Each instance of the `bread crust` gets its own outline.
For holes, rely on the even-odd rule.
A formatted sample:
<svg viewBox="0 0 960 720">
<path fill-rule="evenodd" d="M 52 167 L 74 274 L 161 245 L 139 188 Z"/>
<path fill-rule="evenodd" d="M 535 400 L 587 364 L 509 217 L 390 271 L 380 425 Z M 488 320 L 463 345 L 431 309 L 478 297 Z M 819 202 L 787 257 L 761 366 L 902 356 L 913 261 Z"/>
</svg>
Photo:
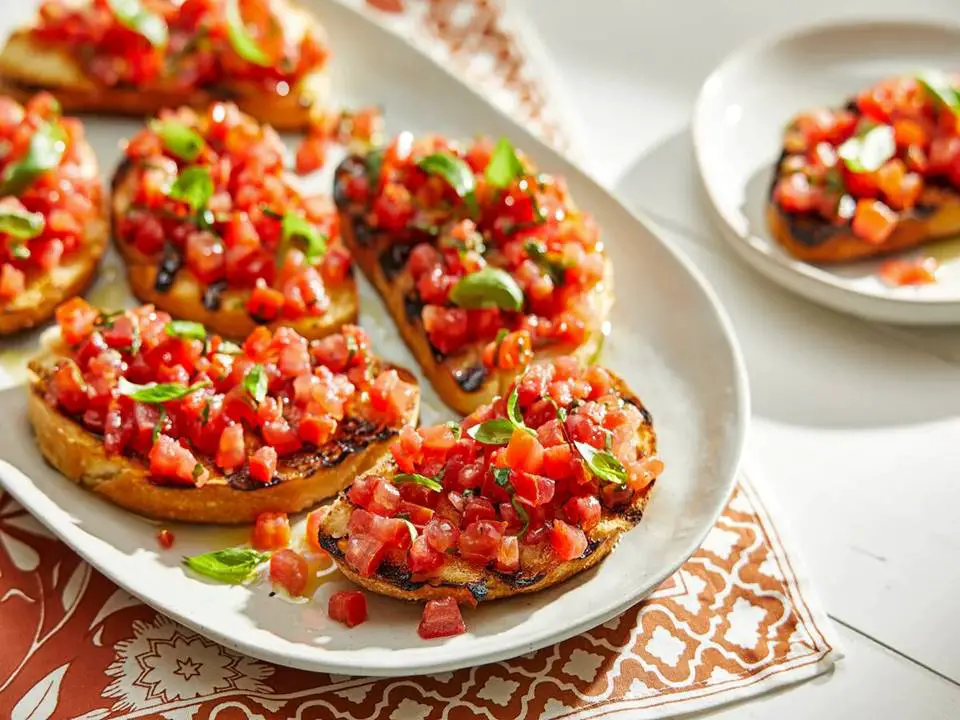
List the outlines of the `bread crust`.
<svg viewBox="0 0 960 720">
<path fill-rule="evenodd" d="M 413 289 L 413 280 L 405 266 L 388 277 L 380 258 L 394 245 L 394 240 L 365 226 L 363 219 L 353 214 L 348 207 L 338 202 L 342 238 L 357 264 L 382 298 L 403 339 L 442 401 L 456 412 L 465 415 L 505 393 L 517 375 L 516 371 L 492 370 L 483 366 L 482 359 L 483 344 L 472 346 L 452 355 L 440 356 L 430 344 L 419 317 L 412 318 L 407 311 L 407 298 Z M 570 355 L 587 364 L 598 352 L 604 339 L 605 328 L 614 300 L 613 265 L 607 257 L 603 281 L 594 289 L 590 299 L 595 321 L 584 343 L 578 346 L 569 344 L 551 346 L 536 353 L 534 362 L 544 362 L 562 355 Z"/>
<path fill-rule="evenodd" d="M 454 597 L 457 601 L 472 604 L 543 590 L 566 580 L 596 565 L 614 549 L 621 535 L 635 526 L 640 521 L 654 483 L 636 494 L 630 505 L 615 513 L 605 508 L 597 525 L 587 533 L 588 548 L 579 559 L 557 563 L 546 541 L 533 546 L 521 544 L 521 567 L 540 569 L 533 574 L 520 577 L 507 575 L 466 562 L 458 557 L 449 559 L 436 576 L 416 576 L 403 567 L 383 565 L 373 577 L 362 577 L 345 562 L 342 547 L 350 512 L 354 506 L 343 492 L 335 502 L 322 510 L 325 514 L 320 524 L 319 542 L 331 555 L 342 573 L 353 582 L 373 592 L 403 600 L 419 602 L 442 597 Z M 645 420 L 638 430 L 638 445 L 645 457 L 656 453 L 656 437 L 650 415 L 622 379 L 611 372 L 615 386 L 624 400 L 637 406 Z M 367 473 L 391 476 L 399 471 L 392 456 L 386 456 Z"/>
<path fill-rule="evenodd" d="M 133 294 L 144 303 L 150 303 L 176 317 L 203 323 L 210 330 L 230 339 L 243 339 L 261 325 L 247 311 L 246 304 L 251 292 L 246 289 L 226 289 L 220 295 L 220 309 L 210 310 L 203 303 L 204 287 L 192 272 L 183 267 L 178 271 L 172 284 L 165 292 L 157 290 L 156 281 L 159 270 L 157 260 L 141 253 L 129 243 L 117 236 L 118 220 L 128 212 L 135 191 L 136 175 L 132 164 L 125 162 L 118 167 L 112 182 L 111 214 L 114 231 L 114 244 L 124 260 L 128 278 Z M 356 282 L 351 271 L 341 284 L 327 289 L 330 305 L 324 313 L 318 316 L 307 316 L 293 320 L 282 318 L 265 325 L 271 329 L 282 326 L 291 327 L 308 339 L 318 339 L 338 331 L 342 325 L 356 322 L 359 314 L 359 303 Z"/>
<path fill-rule="evenodd" d="M 49 405 L 44 398 L 44 377 L 56 356 L 47 356 L 31 362 L 28 389 L 28 417 L 33 427 L 38 447 L 46 460 L 70 480 L 135 513 L 158 519 L 200 523 L 233 524 L 252 523 L 260 512 L 271 510 L 289 513 L 304 510 L 337 493 L 358 475 L 380 462 L 387 455 L 396 431 L 374 434 L 367 430 L 348 439 L 364 446 L 346 452 L 341 436 L 313 453 L 301 453 L 281 460 L 277 472 L 282 481 L 263 487 L 250 481 L 251 489 L 239 489 L 207 459 L 203 462 L 212 476 L 210 481 L 198 488 L 158 484 L 151 481 L 147 463 L 139 458 L 107 454 L 101 438 Z M 404 420 L 405 424 L 415 425 L 419 414 L 419 392 L 416 402 Z M 416 386 L 416 378 L 403 368 L 394 367 L 403 380 Z"/>
<path fill-rule="evenodd" d="M 187 105 L 201 110 L 216 100 L 231 100 L 244 112 L 282 131 L 296 131 L 305 129 L 316 114 L 321 112 L 329 100 L 329 79 L 325 71 L 319 70 L 302 77 L 284 97 L 275 93 L 267 96 L 262 86 L 248 82 L 236 82 L 214 89 L 186 89 L 160 84 L 138 87 L 105 87 L 94 82 L 69 49 L 38 42 L 30 34 L 29 29 L 21 28 L 11 35 L 0 54 L 0 90 L 23 102 L 39 90 L 48 90 L 56 95 L 64 111 L 70 113 L 112 113 L 142 117 L 154 115 L 162 108 Z M 289 3 L 283 3 L 283 10 L 316 33 L 323 33 L 317 21 L 306 11 Z"/>
<path fill-rule="evenodd" d="M 87 223 L 82 245 L 52 271 L 28 275 L 25 291 L 13 299 L 0 303 L 0 337 L 31 328 L 51 318 L 57 306 L 66 299 L 84 293 L 94 279 L 99 261 L 105 250 L 109 231 L 106 201 L 101 190 L 99 199 L 101 207 L 100 214 Z M 81 166 L 95 178 L 99 172 L 95 156 L 89 145 L 83 145 Z"/>
</svg>

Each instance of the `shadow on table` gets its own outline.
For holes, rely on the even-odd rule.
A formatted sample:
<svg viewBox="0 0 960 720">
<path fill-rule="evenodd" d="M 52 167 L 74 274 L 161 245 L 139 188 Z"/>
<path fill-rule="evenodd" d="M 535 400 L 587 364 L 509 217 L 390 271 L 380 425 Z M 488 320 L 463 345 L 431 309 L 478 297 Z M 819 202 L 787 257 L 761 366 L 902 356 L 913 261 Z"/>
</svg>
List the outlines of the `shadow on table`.
<svg viewBox="0 0 960 720">
<path fill-rule="evenodd" d="M 892 329 L 819 307 L 779 287 L 742 262 L 711 224 L 706 197 L 699 183 L 689 132 L 681 132 L 665 138 L 632 164 L 615 184 L 615 191 L 629 207 L 648 213 L 661 227 L 661 235 L 685 252 L 710 281 L 731 317 L 742 347 L 750 378 L 754 413 L 770 420 L 793 425 L 828 428 L 855 428 L 911 425 L 957 416 L 960 391 L 960 367 L 948 361 L 954 329 Z"/>
</svg>

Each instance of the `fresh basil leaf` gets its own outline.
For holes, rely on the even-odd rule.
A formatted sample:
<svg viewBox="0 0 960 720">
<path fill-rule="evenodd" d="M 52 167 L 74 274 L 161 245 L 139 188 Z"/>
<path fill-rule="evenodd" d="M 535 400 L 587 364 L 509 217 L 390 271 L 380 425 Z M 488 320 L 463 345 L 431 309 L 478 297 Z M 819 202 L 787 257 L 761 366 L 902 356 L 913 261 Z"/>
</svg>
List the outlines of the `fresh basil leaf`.
<svg viewBox="0 0 960 720">
<path fill-rule="evenodd" d="M 185 339 L 205 340 L 207 335 L 204 325 L 198 322 L 181 320 L 174 320 L 167 323 L 165 327 L 165 335 Z"/>
<path fill-rule="evenodd" d="M 455 421 L 448 421 L 447 425 L 450 429 L 456 439 L 459 440 L 461 436 L 462 432 L 461 427 L 459 423 Z"/>
<path fill-rule="evenodd" d="M 226 16 L 228 40 L 234 51 L 243 59 L 257 66 L 268 67 L 272 64 L 269 57 L 249 33 L 246 24 L 241 15 L 239 8 L 238 0 L 227 0 L 226 7 Z"/>
<path fill-rule="evenodd" d="M 379 185 L 383 160 L 384 148 L 378 148 L 367 153 L 364 162 L 368 185 L 371 193 L 374 193 Z"/>
<path fill-rule="evenodd" d="M 194 161 L 206 143 L 202 136 L 192 128 L 180 122 L 169 120 L 153 120 L 150 124 L 150 128 L 159 136 L 167 150 L 179 158 L 188 162 Z"/>
<path fill-rule="evenodd" d="M 165 46 L 168 40 L 168 27 L 164 18 L 146 9 L 139 0 L 107 0 L 108 7 L 119 22 L 129 29 L 147 39 L 150 44 L 156 47 Z"/>
<path fill-rule="evenodd" d="M 7 165 L 0 180 L 0 195 L 19 195 L 26 189 L 42 174 L 58 167 L 66 149 L 64 132 L 57 123 L 48 121 L 37 126 L 29 141 L 26 153 L 18 160 Z"/>
<path fill-rule="evenodd" d="M 495 482 L 499 486 L 503 488 L 509 488 L 512 495 L 513 489 L 510 480 L 510 469 L 503 467 L 494 467 L 492 470 Z"/>
<path fill-rule="evenodd" d="M 620 485 L 625 484 L 627 477 L 626 470 L 620 461 L 610 452 L 606 450 L 599 450 L 586 443 L 573 441 L 574 446 L 593 475 L 601 480 Z"/>
<path fill-rule="evenodd" d="M 179 383 L 157 383 L 149 385 L 140 385 L 131 382 L 121 376 L 117 386 L 119 394 L 130 398 L 136 401 L 151 404 L 158 404 L 180 399 L 212 384 L 209 380 L 200 381 L 189 386 Z"/>
<path fill-rule="evenodd" d="M 213 181 L 207 168 L 200 166 L 192 166 L 182 170 L 178 175 L 169 191 L 168 196 L 174 199 L 186 202 L 194 213 L 198 213 L 205 208 L 214 191 Z"/>
<path fill-rule="evenodd" d="M 848 139 L 838 148 L 837 153 L 844 161 L 848 169 L 853 173 L 875 172 L 896 154 L 896 145 L 893 128 L 889 125 L 882 124 L 873 126 L 862 133 Z"/>
<path fill-rule="evenodd" d="M 428 174 L 441 176 L 446 181 L 459 197 L 465 199 L 472 210 L 476 208 L 476 179 L 472 168 L 463 160 L 457 156 L 444 152 L 428 155 L 419 161 L 418 166 Z"/>
<path fill-rule="evenodd" d="M 510 274 L 498 268 L 487 266 L 460 279 L 450 292 L 450 300 L 459 307 L 471 309 L 495 307 L 508 311 L 518 311 L 523 308 L 524 298 L 522 290 Z"/>
<path fill-rule="evenodd" d="M 395 484 L 413 483 L 421 485 L 434 492 L 439 492 L 443 490 L 443 486 L 435 479 L 416 473 L 401 473 L 393 476 L 392 481 Z"/>
<path fill-rule="evenodd" d="M 519 538 L 524 538 L 530 524 L 530 519 L 529 514 L 526 509 L 520 501 L 515 493 L 511 498 L 511 504 L 523 523 L 518 533 Z"/>
<path fill-rule="evenodd" d="M 36 213 L 23 210 L 0 210 L 0 232 L 18 240 L 28 240 L 41 234 L 45 226 L 45 219 L 43 213 Z"/>
<path fill-rule="evenodd" d="M 270 558 L 270 553 L 260 552 L 251 548 L 229 548 L 221 550 L 184 558 L 184 563 L 195 572 L 215 580 L 222 582 L 234 584 L 240 583 L 248 579 L 255 569 Z"/>
<path fill-rule="evenodd" d="M 262 403 L 267 394 L 268 388 L 268 381 L 264 367 L 260 363 L 256 364 L 248 371 L 243 380 L 243 386 L 250 396 L 258 403 Z"/>
<path fill-rule="evenodd" d="M 957 88 L 953 86 L 950 80 L 944 73 L 937 71 L 925 71 L 917 76 L 917 81 L 934 102 L 949 109 L 955 109 L 960 108 L 960 95 Z"/>
<path fill-rule="evenodd" d="M 551 257 L 543 245 L 535 241 L 530 240 L 524 244 L 524 248 L 530 257 L 551 279 L 554 285 L 558 286 L 563 284 L 565 277 L 565 273 L 569 266 L 561 260 L 554 257 Z"/>
<path fill-rule="evenodd" d="M 524 168 L 513 146 L 507 138 L 501 137 L 495 146 L 484 174 L 485 180 L 492 185 L 499 188 L 506 188 L 518 177 L 523 176 Z"/>
<path fill-rule="evenodd" d="M 484 444 L 493 445 L 504 445 L 509 442 L 514 430 L 514 425 L 509 419 L 493 419 L 474 426 L 468 429 L 467 434 L 476 441 Z"/>
<path fill-rule="evenodd" d="M 302 216 L 292 211 L 287 211 L 283 216 L 281 223 L 282 239 L 281 248 L 285 248 L 295 240 L 302 241 L 303 249 L 307 261 L 311 262 L 325 254 L 327 249 L 327 237 Z"/>
</svg>

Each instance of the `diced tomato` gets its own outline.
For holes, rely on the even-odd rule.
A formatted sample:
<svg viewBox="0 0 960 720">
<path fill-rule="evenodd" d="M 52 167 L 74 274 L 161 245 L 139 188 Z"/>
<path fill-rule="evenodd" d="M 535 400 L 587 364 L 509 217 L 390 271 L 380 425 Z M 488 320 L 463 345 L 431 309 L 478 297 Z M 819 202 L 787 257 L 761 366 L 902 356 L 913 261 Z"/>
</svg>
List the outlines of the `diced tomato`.
<svg viewBox="0 0 960 720">
<path fill-rule="evenodd" d="M 26 276 L 24 272 L 16 268 L 8 263 L 4 263 L 0 269 L 0 300 L 9 300 L 21 295 L 24 291 L 26 283 Z"/>
<path fill-rule="evenodd" d="M 911 260 L 896 258 L 885 261 L 879 269 L 879 274 L 885 283 L 894 287 L 909 285 L 921 285 L 935 283 L 938 264 L 934 258 L 927 257 Z"/>
<path fill-rule="evenodd" d="M 421 527 L 427 524 L 432 518 L 434 514 L 433 510 L 427 507 L 404 500 L 401 500 L 398 510 L 398 515 L 405 516 L 416 526 Z"/>
<path fill-rule="evenodd" d="M 580 558 L 587 548 L 587 540 L 583 530 L 569 525 L 561 520 L 555 519 L 551 528 L 550 537 L 551 548 L 561 562 Z"/>
<path fill-rule="evenodd" d="M 100 315 L 99 311 L 88 304 L 83 298 L 75 297 L 60 305 L 57 309 L 55 315 L 64 341 L 69 345 L 77 345 L 92 332 L 95 324 Z"/>
<path fill-rule="evenodd" d="M 367 604 L 365 595 L 361 591 L 354 590 L 350 591 L 340 591 L 332 594 L 328 602 L 328 614 L 330 618 L 351 628 L 365 622 L 367 618 Z"/>
<path fill-rule="evenodd" d="M 514 473 L 512 477 L 513 486 L 517 495 L 535 507 L 547 504 L 554 498 L 556 484 L 554 480 L 543 476 L 524 473 Z"/>
<path fill-rule="evenodd" d="M 286 300 L 282 292 L 269 287 L 264 279 L 258 279 L 247 303 L 247 310 L 254 318 L 263 321 L 272 321 L 278 318 Z"/>
<path fill-rule="evenodd" d="M 305 541 L 309 549 L 316 553 L 326 553 L 325 547 L 321 546 L 319 540 L 321 527 L 326 514 L 326 509 L 319 509 L 310 512 L 307 516 L 305 535 Z"/>
<path fill-rule="evenodd" d="M 478 520 L 467 525 L 460 535 L 459 546 L 461 556 L 467 561 L 483 565 L 496 558 L 503 532 L 499 526 L 489 520 Z"/>
<path fill-rule="evenodd" d="M 811 211 L 814 206 L 814 193 L 806 175 L 798 172 L 779 179 L 776 184 L 774 191 L 774 199 L 785 211 L 793 213 L 803 213 Z"/>
<path fill-rule="evenodd" d="M 374 490 L 383 479 L 378 475 L 367 474 L 356 478 L 349 488 L 347 492 L 348 497 L 353 504 L 366 508 L 372 500 Z"/>
<path fill-rule="evenodd" d="M 443 563 L 444 558 L 442 554 L 431 547 L 424 537 L 420 535 L 412 544 L 408 552 L 407 563 L 411 572 L 418 574 L 428 573 L 440 567 Z"/>
<path fill-rule="evenodd" d="M 448 519 L 440 517 L 435 517 L 424 527 L 423 536 L 427 543 L 435 550 L 440 553 L 444 553 L 457 545 L 459 540 L 460 532 L 457 526 Z"/>
<path fill-rule="evenodd" d="M 507 573 L 515 573 L 519 568 L 519 542 L 517 536 L 513 535 L 507 535 L 502 538 L 496 559 L 495 566 L 499 571 Z"/>
<path fill-rule="evenodd" d="M 384 542 L 368 535 L 358 534 L 351 534 L 347 541 L 345 552 L 345 559 L 347 564 L 363 576 L 368 577 L 374 574 L 382 561 L 387 546 Z"/>
<path fill-rule="evenodd" d="M 464 508 L 463 523 L 468 525 L 476 521 L 485 519 L 496 520 L 496 512 L 491 501 L 485 497 L 470 497 L 465 503 Z"/>
<path fill-rule="evenodd" d="M 401 499 L 400 492 L 394 484 L 382 478 L 381 478 L 374 487 L 372 495 L 366 508 L 372 513 L 386 517 L 390 517 L 396 514 L 399 510 Z"/>
<path fill-rule="evenodd" d="M 269 511 L 258 513 L 252 535 L 252 545 L 260 551 L 273 550 L 286 547 L 289 543 L 291 538 L 291 529 L 287 513 Z"/>
<path fill-rule="evenodd" d="M 296 432 L 285 419 L 280 418 L 263 423 L 261 429 L 264 439 L 275 451 L 279 455 L 287 455 L 300 449 L 302 444 Z"/>
<path fill-rule="evenodd" d="M 566 515 L 570 522 L 580 526 L 583 530 L 588 531 L 592 529 L 600 521 L 601 511 L 600 503 L 597 497 L 593 495 L 586 495 L 571 498 L 565 503 L 564 508 Z"/>
<path fill-rule="evenodd" d="M 876 200 L 864 199 L 858 201 L 853 219 L 852 226 L 853 233 L 861 239 L 872 244 L 883 244 L 895 230 L 898 222 L 897 214 L 883 203 Z"/>
<path fill-rule="evenodd" d="M 300 553 L 288 548 L 284 548 L 272 554 L 269 565 L 270 581 L 282 587 L 292 596 L 299 596 L 303 594 L 307 585 L 309 571 L 307 561 Z"/>
<path fill-rule="evenodd" d="M 173 546 L 175 538 L 173 533 L 168 529 L 161 529 L 157 535 L 157 539 L 160 546 L 164 549 L 169 549 Z"/>
<path fill-rule="evenodd" d="M 503 459 L 506 465 L 513 469 L 535 474 L 540 471 L 543 460 L 543 449 L 536 436 L 522 429 L 515 428 L 506 449 Z"/>
<path fill-rule="evenodd" d="M 414 387 L 408 383 L 401 380 L 396 370 L 391 369 L 378 375 L 369 391 L 371 405 L 377 411 L 394 420 L 402 419 L 409 411 L 415 401 L 416 391 Z"/>
<path fill-rule="evenodd" d="M 243 465 L 246 456 L 243 429 L 241 425 L 237 424 L 226 427 L 220 437 L 215 462 L 218 467 L 229 472 L 237 469 Z"/>
<path fill-rule="evenodd" d="M 456 601 L 451 597 L 429 600 L 424 607 L 421 621 L 418 628 L 418 633 L 422 639 L 431 639 L 462 634 L 466 629 L 462 616 Z"/>
<path fill-rule="evenodd" d="M 208 472 L 197 460 L 191 451 L 167 435 L 160 433 L 149 454 L 150 471 L 152 476 L 179 484 L 194 486 L 203 484 L 209 476 Z"/>
<path fill-rule="evenodd" d="M 426 427 L 422 427 L 417 431 L 423 439 L 423 449 L 426 451 L 442 453 L 446 452 L 453 448 L 457 440 L 449 426 L 445 424 Z"/>
<path fill-rule="evenodd" d="M 82 374 L 76 364 L 69 359 L 60 363 L 49 379 L 49 393 L 53 402 L 57 404 L 67 412 L 71 414 L 80 414 L 87 408 L 87 387 Z"/>
<path fill-rule="evenodd" d="M 249 473 L 251 478 L 256 481 L 265 484 L 270 483 L 273 479 L 276 470 L 278 457 L 277 450 L 269 446 L 263 446 L 254 452 L 249 459 Z"/>
<path fill-rule="evenodd" d="M 305 442 L 317 447 L 321 447 L 327 444 L 333 437 L 336 432 L 338 425 L 337 421 L 332 417 L 328 415 L 316 416 L 312 415 L 308 415 L 302 418 L 297 428 L 298 435 Z"/>
<path fill-rule="evenodd" d="M 400 431 L 398 439 L 391 447 L 392 454 L 398 465 L 403 472 L 413 472 L 415 463 L 419 461 L 421 457 L 421 451 L 423 444 L 422 436 L 413 428 L 409 426 L 404 426 Z"/>
</svg>

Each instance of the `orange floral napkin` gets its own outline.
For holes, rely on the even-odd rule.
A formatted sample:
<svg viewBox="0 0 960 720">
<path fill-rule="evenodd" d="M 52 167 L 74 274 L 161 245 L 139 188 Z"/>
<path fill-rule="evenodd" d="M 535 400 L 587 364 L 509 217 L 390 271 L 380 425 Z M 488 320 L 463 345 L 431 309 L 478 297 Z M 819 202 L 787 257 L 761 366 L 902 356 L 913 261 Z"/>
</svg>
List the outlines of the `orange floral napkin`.
<svg viewBox="0 0 960 720">
<path fill-rule="evenodd" d="M 575 638 L 512 660 L 433 676 L 387 679 L 334 676 L 287 669 L 239 655 L 163 617 L 108 581 L 47 532 L 8 495 L 0 493 L 0 717 L 27 720 L 161 717 L 176 720 L 237 717 L 360 720 L 599 718 L 661 718 L 743 699 L 825 672 L 840 656 L 828 621 L 752 485 L 744 475 L 721 518 L 699 551 L 648 599 L 619 617 Z M 339 0 L 365 12 L 479 86 L 498 105 L 555 144 L 566 148 L 564 109 L 531 48 L 540 47 L 520 18 L 490 0 Z"/>
</svg>

